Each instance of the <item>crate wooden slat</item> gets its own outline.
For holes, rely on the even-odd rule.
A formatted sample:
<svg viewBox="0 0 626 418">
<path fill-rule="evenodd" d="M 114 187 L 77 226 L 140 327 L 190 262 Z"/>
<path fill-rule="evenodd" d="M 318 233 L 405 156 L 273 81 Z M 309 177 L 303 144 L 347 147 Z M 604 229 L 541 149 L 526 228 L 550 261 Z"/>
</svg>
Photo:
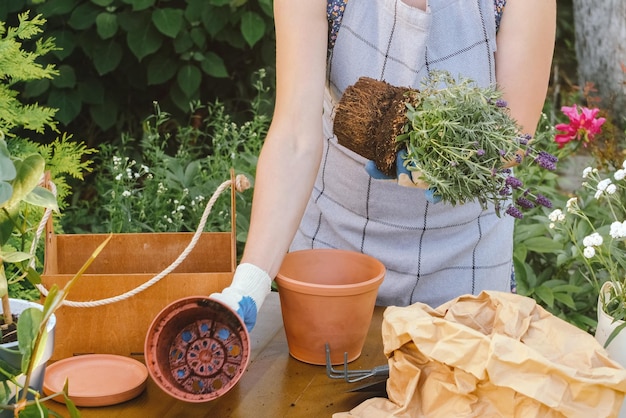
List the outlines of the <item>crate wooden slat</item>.
<svg viewBox="0 0 626 418">
<path fill-rule="evenodd" d="M 62 306 L 57 312 L 57 325 L 55 333 L 55 347 L 52 361 L 80 354 L 93 353 L 132 356 L 142 356 L 146 332 L 153 318 L 169 303 L 186 296 L 205 295 L 220 291 L 230 284 L 236 264 L 235 213 L 235 190 L 231 188 L 232 232 L 203 232 L 194 248 L 174 271 L 149 288 L 127 299 L 96 307 L 80 307 Z M 161 272 L 179 256 L 191 241 L 193 233 L 123 233 L 113 235 L 111 240 L 98 257 L 70 291 L 68 300 L 84 302 L 116 297 L 145 283 Z M 50 226 L 46 232 L 45 256 L 42 283 L 48 289 L 54 284 L 63 287 L 80 268 L 99 244 L 105 240 L 108 234 L 55 234 Z"/>
</svg>

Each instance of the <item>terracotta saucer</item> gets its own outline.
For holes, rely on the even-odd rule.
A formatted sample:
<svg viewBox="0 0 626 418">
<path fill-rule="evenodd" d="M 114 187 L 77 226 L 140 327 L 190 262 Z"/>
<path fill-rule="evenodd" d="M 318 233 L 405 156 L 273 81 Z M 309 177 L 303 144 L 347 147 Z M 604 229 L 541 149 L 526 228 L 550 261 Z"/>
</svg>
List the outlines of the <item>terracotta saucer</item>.
<svg viewBox="0 0 626 418">
<path fill-rule="evenodd" d="M 148 375 L 147 369 L 143 363 L 128 357 L 106 354 L 90 354 L 67 358 L 53 363 L 47 367 L 44 380 L 43 391 L 47 396 L 62 391 L 66 380 L 68 381 L 68 388 L 69 396 L 76 406 L 91 407 L 114 405 L 137 397 L 145 388 Z M 54 399 L 63 402 L 62 396 Z"/>
</svg>

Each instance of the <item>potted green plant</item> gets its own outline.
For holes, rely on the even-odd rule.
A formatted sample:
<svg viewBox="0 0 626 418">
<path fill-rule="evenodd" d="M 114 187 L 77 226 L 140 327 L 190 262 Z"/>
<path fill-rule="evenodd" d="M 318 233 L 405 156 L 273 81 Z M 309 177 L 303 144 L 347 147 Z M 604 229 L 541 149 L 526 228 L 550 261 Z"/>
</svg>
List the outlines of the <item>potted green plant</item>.
<svg viewBox="0 0 626 418">
<path fill-rule="evenodd" d="M 16 87 L 19 83 L 52 78 L 58 73 L 53 66 L 44 66 L 39 61 L 42 56 L 55 48 L 53 40 L 38 38 L 45 20 L 39 16 L 32 18 L 27 13 L 18 16 L 18 26 L 8 28 L 4 22 L 0 22 L 0 294 L 2 308 L 0 319 L 0 331 L 2 338 L 0 345 L 0 408 L 5 415 L 18 416 L 25 410 L 39 411 L 41 416 L 45 416 L 39 393 L 47 360 L 51 354 L 54 342 L 53 333 L 55 322 L 54 312 L 63 301 L 74 280 L 61 290 L 53 286 L 43 306 L 34 302 L 9 298 L 9 281 L 6 273 L 37 283 L 41 280 L 31 261 L 35 257 L 32 251 L 24 251 L 25 245 L 32 230 L 29 219 L 33 211 L 58 210 L 57 197 L 43 185 L 47 154 L 38 152 L 39 147 L 19 137 L 15 132 L 19 130 L 40 133 L 47 129 L 56 130 L 55 109 L 37 104 L 25 104 L 21 102 Z M 15 153 L 11 152 L 11 148 L 21 148 Z M 81 269 L 74 278 L 83 274 Z"/>
</svg>

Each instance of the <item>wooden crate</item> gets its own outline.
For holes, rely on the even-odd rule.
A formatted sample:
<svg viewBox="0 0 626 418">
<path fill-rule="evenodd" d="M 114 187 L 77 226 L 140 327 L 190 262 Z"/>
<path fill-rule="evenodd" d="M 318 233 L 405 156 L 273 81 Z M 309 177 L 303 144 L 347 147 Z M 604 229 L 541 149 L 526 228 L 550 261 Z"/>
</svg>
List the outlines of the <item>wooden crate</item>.
<svg viewBox="0 0 626 418">
<path fill-rule="evenodd" d="M 231 186 L 232 232 L 203 232 L 195 247 L 175 270 L 147 289 L 127 299 L 95 307 L 75 307 L 64 305 L 56 312 L 57 322 L 53 360 L 86 353 L 115 354 L 127 356 L 142 356 L 146 332 L 153 318 L 169 303 L 186 296 L 207 295 L 219 291 L 230 284 L 236 264 L 235 190 Z M 175 261 L 191 241 L 193 233 L 124 233 L 115 235 L 82 277 L 77 282 L 69 293 L 68 300 L 79 302 L 96 301 L 116 297 L 134 289 L 150 280 Z M 96 247 L 105 240 L 108 234 L 55 234 L 49 226 L 46 232 L 45 258 L 42 282 L 48 290 L 54 283 L 61 287 L 70 280 L 88 258 Z"/>
</svg>

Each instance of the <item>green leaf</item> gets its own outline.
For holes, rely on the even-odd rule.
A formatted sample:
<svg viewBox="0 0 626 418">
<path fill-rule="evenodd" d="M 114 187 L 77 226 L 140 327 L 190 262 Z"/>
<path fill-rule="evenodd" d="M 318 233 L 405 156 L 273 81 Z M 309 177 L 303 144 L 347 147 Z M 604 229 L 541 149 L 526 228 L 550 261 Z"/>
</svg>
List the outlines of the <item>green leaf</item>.
<svg viewBox="0 0 626 418">
<path fill-rule="evenodd" d="M 40 80 L 33 80 L 25 83 L 24 94 L 25 98 L 35 98 L 43 94 L 49 89 L 51 84 L 50 80 L 46 79 L 42 79 Z"/>
<path fill-rule="evenodd" d="M 196 46 L 202 49 L 204 49 L 206 45 L 207 41 L 206 32 L 202 29 L 198 27 L 195 27 L 191 29 L 189 33 L 191 38 Z"/>
<path fill-rule="evenodd" d="M 189 163 L 185 169 L 183 181 L 183 186 L 187 188 L 192 187 L 195 179 L 197 179 L 201 170 L 201 166 L 200 162 L 196 160 Z"/>
<path fill-rule="evenodd" d="M 158 30 L 163 34 L 171 38 L 175 38 L 181 31 L 183 23 L 183 11 L 179 9 L 167 8 L 155 10 L 152 15 L 152 21 Z"/>
<path fill-rule="evenodd" d="M 156 0 L 123 0 L 123 2 L 127 4 L 132 5 L 132 10 L 135 11 L 145 10 L 146 9 L 153 6 L 155 4 Z"/>
<path fill-rule="evenodd" d="M 5 181 L 0 181 L 0 205 L 9 200 L 13 192 L 13 190 L 12 185 Z"/>
<path fill-rule="evenodd" d="M 4 140 L 0 139 L 0 181 L 9 181 L 13 180 L 16 176 L 16 170 L 15 165 L 11 159 L 9 151 Z"/>
<path fill-rule="evenodd" d="M 205 0 L 187 0 L 187 6 L 184 12 L 184 16 L 187 21 L 193 24 L 198 22 L 201 20 L 201 16 L 204 10 L 208 8 L 212 8 L 210 4 Z"/>
<path fill-rule="evenodd" d="M 113 13 L 103 12 L 97 16 L 95 21 L 98 35 L 103 39 L 108 39 L 114 36 L 117 32 L 119 25 L 117 20 L 117 16 Z"/>
<path fill-rule="evenodd" d="M 194 45 L 193 40 L 190 35 L 190 33 L 185 31 L 179 34 L 176 38 L 173 43 L 174 44 L 174 48 L 177 54 L 182 54 L 189 51 Z"/>
<path fill-rule="evenodd" d="M 158 32 L 150 25 L 146 25 L 135 30 L 128 32 L 127 37 L 127 42 L 129 47 L 138 60 L 141 61 L 145 57 L 157 51 L 162 46 L 162 39 Z"/>
<path fill-rule="evenodd" d="M 25 0 L 18 0 L 8 1 L 0 1 L 0 21 L 6 22 L 9 15 L 14 15 L 15 12 L 19 12 L 23 10 L 25 5 Z M 1 404 L 6 402 L 0 402 Z"/>
<path fill-rule="evenodd" d="M 80 112 L 82 105 L 79 92 L 76 90 L 60 89 L 55 89 L 50 92 L 48 99 L 48 105 L 55 108 L 59 109 L 55 117 L 62 123 L 66 125 L 70 123 Z"/>
<path fill-rule="evenodd" d="M 547 287 L 542 285 L 542 286 L 537 287 L 534 292 L 545 304 L 551 308 L 554 306 L 554 295 L 551 289 Z"/>
<path fill-rule="evenodd" d="M 95 24 L 96 18 L 101 12 L 101 10 L 90 3 L 82 3 L 77 6 L 72 12 L 69 19 L 68 24 L 69 26 L 78 31 L 83 31 L 89 28 Z"/>
<path fill-rule="evenodd" d="M 535 237 L 524 241 L 524 245 L 528 248 L 528 251 L 540 253 L 551 253 L 556 252 L 562 249 L 563 245 L 559 242 L 547 237 Z"/>
<path fill-rule="evenodd" d="M 77 45 L 75 33 L 69 30 L 59 29 L 60 30 L 51 31 L 47 34 L 51 37 L 55 39 L 55 44 L 58 48 L 51 52 L 55 56 L 61 61 L 62 61 L 72 54 Z"/>
<path fill-rule="evenodd" d="M 214 8 L 208 7 L 203 10 L 201 17 L 202 22 L 204 27 L 211 37 L 215 37 L 227 24 L 229 20 L 230 13 L 228 8 Z"/>
<path fill-rule="evenodd" d="M 181 90 L 177 83 L 169 90 L 169 97 L 172 101 L 180 110 L 185 111 L 189 111 L 189 107 L 190 101 L 196 99 L 196 97 L 189 97 L 184 94 Z"/>
<path fill-rule="evenodd" d="M 178 69 L 178 61 L 169 56 L 161 57 L 163 56 L 151 57 L 147 67 L 147 77 L 148 85 L 159 85 L 173 78 Z"/>
<path fill-rule="evenodd" d="M 273 17 L 273 5 L 271 0 L 259 0 L 259 5 L 265 14 L 270 17 Z"/>
<path fill-rule="evenodd" d="M 64 15 L 69 13 L 76 5 L 76 0 L 48 0 L 38 8 L 38 12 L 47 18 L 59 15 Z"/>
<path fill-rule="evenodd" d="M 182 91 L 186 96 L 191 97 L 194 93 L 198 91 L 200 86 L 201 80 L 201 72 L 196 66 L 192 65 L 185 65 L 180 68 L 177 74 L 177 82 Z"/>
<path fill-rule="evenodd" d="M 40 154 L 32 154 L 20 161 L 15 161 L 16 172 L 16 176 L 13 182 L 13 193 L 10 199 L 5 205 L 5 207 L 16 207 L 38 184 L 44 172 L 45 166 L 45 160 Z"/>
<path fill-rule="evenodd" d="M 0 251 L 2 258 L 3 262 L 12 263 L 19 263 L 33 258 L 33 255 L 25 252 L 17 251 L 12 251 L 4 252 Z"/>
<path fill-rule="evenodd" d="M 576 305 L 571 295 L 563 293 L 554 293 L 554 298 L 568 307 L 572 309 L 576 309 Z"/>
<path fill-rule="evenodd" d="M 241 22 L 241 32 L 244 38 L 250 47 L 254 46 L 263 36 L 266 29 L 265 22 L 261 16 L 255 12 L 251 11 L 247 11 L 242 15 Z"/>
<path fill-rule="evenodd" d="M 98 45 L 94 50 L 93 62 L 96 69 L 101 76 L 111 72 L 118 68 L 121 62 L 123 55 L 123 51 L 120 45 L 116 41 L 112 40 L 111 41 L 104 43 Z"/>
<path fill-rule="evenodd" d="M 26 372 L 31 360 L 36 360 L 35 356 L 30 356 L 33 354 L 34 344 L 39 332 L 39 328 L 43 317 L 43 313 L 40 309 L 34 308 L 28 308 L 20 313 L 17 326 L 18 344 L 19 350 L 22 355 L 22 372 Z"/>
<path fill-rule="evenodd" d="M 205 59 L 201 63 L 201 67 L 204 72 L 209 75 L 216 78 L 224 78 L 228 77 L 228 73 L 225 64 L 223 60 L 220 56 L 213 52 L 207 52 Z"/>
<path fill-rule="evenodd" d="M 97 5 L 102 7 L 106 7 L 112 4 L 113 4 L 114 0 L 91 0 L 91 2 Z"/>
<path fill-rule="evenodd" d="M 25 196 L 24 201 L 32 205 L 45 208 L 50 209 L 56 212 L 60 211 L 59 210 L 57 200 L 55 195 L 51 191 L 46 188 L 39 186 L 37 186 L 32 192 Z"/>
<path fill-rule="evenodd" d="M 110 99 L 106 99 L 102 104 L 96 104 L 89 107 L 89 112 L 92 119 L 102 130 L 106 130 L 114 126 L 117 120 L 119 107 L 116 102 Z"/>
<path fill-rule="evenodd" d="M 26 273 L 28 281 L 32 284 L 41 284 L 41 277 L 37 271 L 31 267 L 26 268 Z"/>
<path fill-rule="evenodd" d="M 55 77 L 52 81 L 52 85 L 58 88 L 73 88 L 76 84 L 76 75 L 73 67 L 66 65 L 62 65 L 58 67 L 59 72 L 59 76 Z"/>
</svg>

